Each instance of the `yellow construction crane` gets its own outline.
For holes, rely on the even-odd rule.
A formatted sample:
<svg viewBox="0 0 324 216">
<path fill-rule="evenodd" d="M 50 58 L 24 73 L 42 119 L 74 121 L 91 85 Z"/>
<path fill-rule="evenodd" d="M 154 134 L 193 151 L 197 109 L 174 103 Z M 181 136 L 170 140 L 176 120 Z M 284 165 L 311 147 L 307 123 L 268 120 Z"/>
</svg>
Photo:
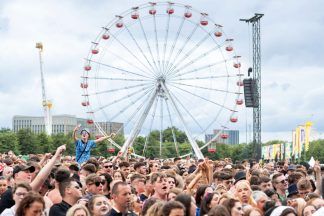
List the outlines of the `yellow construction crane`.
<svg viewBox="0 0 324 216">
<path fill-rule="evenodd" d="M 41 42 L 37 42 L 39 43 L 36 43 L 36 48 L 39 49 L 39 54 L 40 68 L 41 76 L 42 94 L 42 104 L 44 112 L 44 117 L 45 131 L 47 135 L 51 135 L 52 133 L 52 117 L 51 113 L 52 103 L 49 99 L 48 101 L 46 97 L 45 83 L 43 69 L 43 61 L 42 59 L 43 45 Z"/>
</svg>

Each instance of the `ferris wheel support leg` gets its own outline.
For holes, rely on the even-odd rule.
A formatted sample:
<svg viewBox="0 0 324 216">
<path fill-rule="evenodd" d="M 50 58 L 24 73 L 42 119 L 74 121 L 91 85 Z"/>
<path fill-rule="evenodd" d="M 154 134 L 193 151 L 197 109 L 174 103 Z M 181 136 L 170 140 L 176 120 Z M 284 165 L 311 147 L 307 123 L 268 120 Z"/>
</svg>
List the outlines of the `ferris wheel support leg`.
<svg viewBox="0 0 324 216">
<path fill-rule="evenodd" d="M 195 140 L 194 140 L 189 132 L 189 131 L 186 126 L 186 124 L 179 110 L 169 92 L 169 91 L 163 82 L 161 82 L 161 85 L 166 95 L 170 101 L 182 124 L 184 128 L 185 132 L 192 147 L 194 151 L 194 152 L 198 159 L 204 159 L 204 157 L 198 145 Z"/>
<path fill-rule="evenodd" d="M 129 136 L 123 145 L 121 149 L 121 151 L 123 154 L 123 156 L 125 156 L 129 147 L 132 146 L 135 139 L 139 133 L 146 118 L 148 114 L 150 109 L 152 106 L 157 95 L 157 90 L 154 90 L 154 92 L 152 94 L 151 98 L 150 98 L 148 103 L 144 110 L 139 119 L 136 123 L 134 127 Z"/>
</svg>

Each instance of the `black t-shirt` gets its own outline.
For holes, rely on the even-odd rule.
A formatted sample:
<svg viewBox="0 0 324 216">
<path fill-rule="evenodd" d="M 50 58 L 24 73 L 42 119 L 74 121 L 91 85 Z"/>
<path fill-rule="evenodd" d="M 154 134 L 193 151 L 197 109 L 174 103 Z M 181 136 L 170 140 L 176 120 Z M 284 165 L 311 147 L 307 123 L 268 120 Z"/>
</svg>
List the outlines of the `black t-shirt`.
<svg viewBox="0 0 324 216">
<path fill-rule="evenodd" d="M 15 206 L 15 200 L 14 202 L 13 197 L 12 188 L 8 188 L 1 196 L 0 205 L 0 214 L 7 208 L 11 208 L 14 204 Z"/>
<path fill-rule="evenodd" d="M 113 208 L 105 215 L 108 216 L 136 216 L 138 215 L 133 212 L 124 213 L 118 212 Z"/>
<path fill-rule="evenodd" d="M 68 210 L 71 206 L 71 205 L 67 203 L 63 200 L 62 202 L 58 204 L 54 204 L 50 209 L 49 214 L 49 216 L 65 216 Z"/>
</svg>

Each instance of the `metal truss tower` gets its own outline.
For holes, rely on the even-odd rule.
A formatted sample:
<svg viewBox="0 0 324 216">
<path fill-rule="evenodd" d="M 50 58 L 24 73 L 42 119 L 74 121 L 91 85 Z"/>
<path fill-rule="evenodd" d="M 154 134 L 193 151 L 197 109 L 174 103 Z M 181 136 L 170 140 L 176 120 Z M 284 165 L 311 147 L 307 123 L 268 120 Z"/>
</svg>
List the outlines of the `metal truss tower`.
<svg viewBox="0 0 324 216">
<path fill-rule="evenodd" d="M 256 14 L 252 18 L 248 19 L 240 19 L 240 21 L 244 21 L 252 24 L 252 28 L 253 58 L 253 79 L 256 84 L 256 91 L 254 96 L 256 101 L 256 106 L 253 107 L 253 150 L 254 150 L 253 154 L 253 158 L 257 159 L 257 160 L 261 159 L 261 45 L 260 24 L 260 20 L 264 14 Z"/>
</svg>

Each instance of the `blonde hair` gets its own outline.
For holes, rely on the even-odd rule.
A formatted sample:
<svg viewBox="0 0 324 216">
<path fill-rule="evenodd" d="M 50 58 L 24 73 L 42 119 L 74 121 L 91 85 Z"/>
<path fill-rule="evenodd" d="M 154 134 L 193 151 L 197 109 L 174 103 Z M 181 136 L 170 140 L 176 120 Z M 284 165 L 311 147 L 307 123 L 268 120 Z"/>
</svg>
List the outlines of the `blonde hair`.
<svg viewBox="0 0 324 216">
<path fill-rule="evenodd" d="M 74 215 L 77 210 L 81 210 L 81 209 L 85 211 L 87 216 L 90 216 L 90 214 L 88 210 L 84 205 L 80 204 L 76 204 L 74 205 L 67 211 L 66 216 L 74 216 Z"/>
<path fill-rule="evenodd" d="M 162 211 L 163 205 L 164 207 L 165 202 L 161 201 L 158 201 L 149 208 L 146 214 L 146 216 L 161 216 L 163 215 Z"/>
<path fill-rule="evenodd" d="M 252 194 L 252 190 L 250 186 L 250 183 L 246 180 L 240 180 L 240 181 L 236 183 L 235 188 L 236 191 L 235 192 L 236 197 L 240 200 L 241 203 L 243 203 L 241 199 L 237 195 L 238 191 L 237 193 L 238 188 L 245 187 L 251 192 L 251 194 L 248 200 L 248 204 L 254 207 L 257 207 L 257 204 L 255 200 L 253 199 Z"/>
</svg>

